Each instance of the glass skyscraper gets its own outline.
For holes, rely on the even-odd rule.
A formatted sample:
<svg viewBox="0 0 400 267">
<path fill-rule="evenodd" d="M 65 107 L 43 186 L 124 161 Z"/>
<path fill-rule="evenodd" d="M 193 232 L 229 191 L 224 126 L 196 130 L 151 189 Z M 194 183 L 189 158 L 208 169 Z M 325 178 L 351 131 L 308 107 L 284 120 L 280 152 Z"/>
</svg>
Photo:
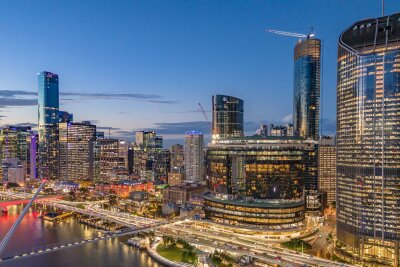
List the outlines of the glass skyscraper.
<svg viewBox="0 0 400 267">
<path fill-rule="evenodd" d="M 294 49 L 294 82 L 293 115 L 295 135 L 308 139 L 312 139 L 318 141 L 319 125 L 320 88 L 320 71 L 321 49 L 321 41 L 317 39 L 305 39 L 303 40 L 299 40 Z"/>
<path fill-rule="evenodd" d="M 38 174 L 40 179 L 46 178 L 47 179 L 58 179 L 58 142 L 59 100 L 59 88 L 58 75 L 47 71 L 43 71 L 38 74 L 38 135 L 39 139 L 38 148 L 38 167 L 39 165 Z"/>
<path fill-rule="evenodd" d="M 216 95 L 212 97 L 212 139 L 224 139 L 234 137 L 242 137 L 244 133 L 243 120 L 244 104 L 243 100 L 235 97 L 223 95 Z"/>
<path fill-rule="evenodd" d="M 375 19 L 369 19 L 357 22 L 344 31 L 339 38 L 337 70 L 337 230 L 339 245 L 337 251 L 349 260 L 366 263 L 373 262 L 374 266 L 399 266 L 400 220 L 400 34 L 400 13 Z"/>
</svg>

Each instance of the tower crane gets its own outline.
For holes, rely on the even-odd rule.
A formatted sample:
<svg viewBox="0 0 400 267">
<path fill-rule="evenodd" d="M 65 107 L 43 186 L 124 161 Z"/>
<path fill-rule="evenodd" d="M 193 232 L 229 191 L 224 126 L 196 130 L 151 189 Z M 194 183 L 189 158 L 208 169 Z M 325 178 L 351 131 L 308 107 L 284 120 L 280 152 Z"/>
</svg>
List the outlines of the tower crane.
<svg viewBox="0 0 400 267">
<path fill-rule="evenodd" d="M 310 39 L 310 38 L 315 36 L 314 32 L 313 34 L 313 29 L 311 26 L 310 32 L 307 34 L 295 33 L 283 31 L 271 29 L 266 29 L 267 32 L 275 34 L 287 36 L 291 37 L 302 38 Z"/>
<path fill-rule="evenodd" d="M 198 103 L 200 110 L 202 113 L 207 122 L 210 123 L 210 121 L 202 105 L 200 104 L 202 103 Z"/>
</svg>

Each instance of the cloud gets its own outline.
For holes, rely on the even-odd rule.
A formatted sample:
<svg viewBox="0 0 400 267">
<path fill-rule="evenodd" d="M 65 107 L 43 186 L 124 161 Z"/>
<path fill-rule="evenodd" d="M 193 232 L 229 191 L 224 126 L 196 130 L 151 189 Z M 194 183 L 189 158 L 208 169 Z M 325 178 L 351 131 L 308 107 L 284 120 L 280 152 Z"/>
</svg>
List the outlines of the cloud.
<svg viewBox="0 0 400 267">
<path fill-rule="evenodd" d="M 37 99 L 32 99 L 18 98 L 0 97 L 0 107 L 4 107 L 23 106 L 33 106 L 38 104 L 38 103 Z"/>
<path fill-rule="evenodd" d="M 96 93 L 74 92 L 62 92 L 61 90 L 60 95 L 62 100 L 65 101 L 90 100 L 94 100 L 105 99 L 138 101 L 151 103 L 162 104 L 174 104 L 178 102 L 174 100 L 164 100 L 162 96 L 155 94 L 128 93 Z M 36 96 L 39 94 L 37 92 L 21 90 L 0 90 L 0 107 L 21 106 L 32 106 L 37 105 L 37 98 L 25 98 L 28 96 Z"/>
<path fill-rule="evenodd" d="M 28 91 L 18 90 L 0 90 L 0 97 L 4 97 L 9 98 L 19 96 L 33 96 L 37 95 L 37 92 Z"/>
<path fill-rule="evenodd" d="M 282 119 L 283 124 L 284 123 L 293 123 L 293 114 L 291 113 L 287 115 Z"/>
<path fill-rule="evenodd" d="M 25 127 L 29 126 L 33 128 L 37 128 L 38 125 L 35 123 L 29 122 L 25 122 L 23 123 L 7 124 L 3 125 L 7 127 L 11 126 L 20 127 Z"/>
<path fill-rule="evenodd" d="M 122 129 L 120 128 L 112 127 L 100 126 L 96 126 L 96 129 L 99 130 L 106 130 L 117 131 Z"/>
<path fill-rule="evenodd" d="M 195 130 L 200 131 L 206 134 L 210 133 L 211 129 L 211 124 L 207 122 L 203 121 L 191 121 L 189 122 L 169 122 L 155 123 L 155 127 L 153 128 L 145 129 L 143 130 L 150 131 L 154 131 L 161 135 L 165 135 L 184 134 L 188 131 Z"/>
<path fill-rule="evenodd" d="M 172 104 L 177 103 L 176 101 L 168 100 L 163 100 L 163 97 L 159 95 L 153 94 L 126 93 L 93 93 L 71 92 L 60 92 L 60 95 L 63 96 L 77 97 L 81 100 L 105 99 L 124 100 L 128 100 L 141 101 L 150 103 L 167 104 Z"/>
<path fill-rule="evenodd" d="M 113 133 L 117 135 L 124 136 L 133 137 L 134 135 L 134 131 L 130 131 L 118 130 L 120 131 L 116 131 Z"/>
</svg>

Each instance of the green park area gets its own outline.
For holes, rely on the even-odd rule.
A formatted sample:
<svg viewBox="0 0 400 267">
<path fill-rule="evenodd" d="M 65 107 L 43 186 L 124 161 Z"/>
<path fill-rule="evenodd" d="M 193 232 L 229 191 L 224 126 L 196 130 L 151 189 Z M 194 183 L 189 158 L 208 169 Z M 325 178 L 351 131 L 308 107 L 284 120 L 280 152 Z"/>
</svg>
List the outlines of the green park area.
<svg viewBox="0 0 400 267">
<path fill-rule="evenodd" d="M 158 245 L 156 249 L 159 255 L 169 260 L 179 262 L 183 262 L 193 264 L 197 263 L 198 257 L 195 248 L 186 241 L 180 238 L 176 239 L 170 236 L 163 236 L 162 242 Z"/>
<path fill-rule="evenodd" d="M 312 247 L 312 245 L 303 240 L 299 239 L 292 239 L 288 241 L 281 244 L 281 246 L 282 246 L 289 249 L 301 252 L 306 252 L 306 251 L 311 249 Z"/>
</svg>

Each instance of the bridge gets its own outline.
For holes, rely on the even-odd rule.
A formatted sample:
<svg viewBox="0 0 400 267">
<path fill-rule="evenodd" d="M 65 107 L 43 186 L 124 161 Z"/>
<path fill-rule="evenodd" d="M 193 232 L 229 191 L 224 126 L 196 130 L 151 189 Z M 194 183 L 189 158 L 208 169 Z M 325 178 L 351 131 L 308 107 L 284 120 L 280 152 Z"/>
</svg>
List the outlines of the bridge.
<svg viewBox="0 0 400 267">
<path fill-rule="evenodd" d="M 67 201 L 60 200 L 60 196 L 55 196 L 51 197 L 47 196 L 43 196 L 37 198 L 35 202 L 39 204 L 45 205 L 89 216 L 98 218 L 124 226 L 128 228 L 133 226 L 138 227 L 142 227 L 155 225 L 160 221 L 147 218 L 124 213 L 120 212 L 113 211 L 109 211 L 96 207 L 97 204 L 105 201 L 95 202 L 85 202 L 79 203 Z M 32 198 L 33 194 L 21 192 L 8 192 L 0 191 L 0 197 L 10 198 L 15 199 L 10 201 L 5 201 L 6 205 L 12 203 L 19 204 L 23 204 L 28 203 L 30 199 L 27 200 L 27 198 Z M 75 207 L 76 204 L 85 204 L 85 208 Z"/>
<path fill-rule="evenodd" d="M 22 198 L 14 200 L 8 200 L 0 201 L 0 208 L 3 208 L 14 205 L 27 204 L 31 200 L 31 196 L 30 198 Z M 37 198 L 40 200 L 50 200 L 59 199 L 62 197 L 60 196 L 41 196 Z M 7 198 L 9 198 L 8 195 Z"/>
</svg>

